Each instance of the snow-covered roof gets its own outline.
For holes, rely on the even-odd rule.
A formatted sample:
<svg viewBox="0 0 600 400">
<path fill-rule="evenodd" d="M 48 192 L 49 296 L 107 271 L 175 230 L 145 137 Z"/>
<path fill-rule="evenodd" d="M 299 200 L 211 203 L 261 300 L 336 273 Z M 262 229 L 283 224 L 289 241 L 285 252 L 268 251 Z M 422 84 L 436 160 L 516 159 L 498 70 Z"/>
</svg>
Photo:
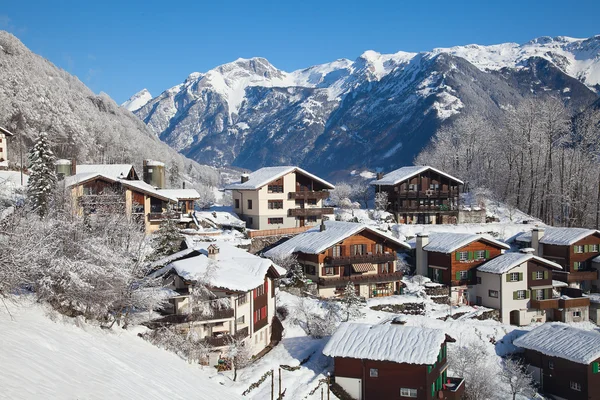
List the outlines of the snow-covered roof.
<svg viewBox="0 0 600 400">
<path fill-rule="evenodd" d="M 122 178 L 126 178 L 133 167 L 133 165 L 129 164 L 81 164 L 76 166 L 76 174 L 85 173 L 98 173 L 114 178 L 112 179 Z"/>
<path fill-rule="evenodd" d="M 432 167 L 428 166 L 405 166 L 385 174 L 380 180 L 374 180 L 369 183 L 372 185 L 395 185 L 425 171 L 430 170 L 448 178 L 456 181 L 463 185 L 463 181 L 446 173 Z"/>
<path fill-rule="evenodd" d="M 112 183 L 117 182 L 117 179 L 107 175 L 105 175 L 99 172 L 89 172 L 85 173 L 78 173 L 74 175 L 64 177 L 64 181 L 65 187 L 69 187 L 76 186 L 91 180 L 98 179 L 103 179 L 108 181 Z"/>
<path fill-rule="evenodd" d="M 297 235 L 264 253 L 268 257 L 276 257 L 295 253 L 318 254 L 339 242 L 360 232 L 365 230 L 383 237 L 387 240 L 399 246 L 407 249 L 411 249 L 407 244 L 381 231 L 360 223 L 336 221 L 324 221 L 326 229 L 322 232 L 319 226 L 314 227 L 301 234 Z"/>
<path fill-rule="evenodd" d="M 6 136 L 14 136 L 14 134 L 5 128 L 0 126 L 0 133 L 2 133 Z"/>
<path fill-rule="evenodd" d="M 193 200 L 201 198 L 199 194 L 195 189 L 159 189 L 158 191 L 163 194 L 170 197 L 175 198 L 179 200 Z"/>
<path fill-rule="evenodd" d="M 600 357 L 600 334 L 596 332 L 578 329 L 562 323 L 546 323 L 521 336 L 513 341 L 513 345 L 523 348 L 539 352 L 548 356 L 557 357 L 569 360 L 573 362 L 588 365 Z"/>
<path fill-rule="evenodd" d="M 335 188 L 332 184 L 308 172 L 301 168 L 293 166 L 279 166 L 275 167 L 264 167 L 248 175 L 248 180 L 243 183 L 239 182 L 230 184 L 225 187 L 226 190 L 256 190 L 273 181 L 292 172 L 298 172 L 320 183 L 330 189 Z"/>
<path fill-rule="evenodd" d="M 213 224 L 217 226 L 228 226 L 242 228 L 246 228 L 246 222 L 240 219 L 239 216 L 232 211 L 218 211 L 196 211 L 195 216 L 200 220 L 206 220 Z"/>
<path fill-rule="evenodd" d="M 566 246 L 571 245 L 586 237 L 600 232 L 592 229 L 569 227 L 544 227 L 544 233 L 540 240 L 540 243 L 551 245 L 561 245 Z M 515 238 L 516 241 L 523 242 L 532 242 L 532 231 L 522 233 Z"/>
<path fill-rule="evenodd" d="M 149 166 L 155 166 L 164 167 L 165 165 L 164 163 L 159 161 L 153 160 L 146 160 L 146 165 Z"/>
<path fill-rule="evenodd" d="M 120 181 L 122 185 L 128 187 L 132 189 L 141 191 L 151 196 L 167 201 L 173 202 L 177 202 L 178 199 L 165 193 L 161 193 L 164 191 L 155 189 L 153 186 L 141 180 L 126 180 L 122 179 L 118 181 Z"/>
<path fill-rule="evenodd" d="M 91 180 L 100 179 L 106 180 L 112 183 L 117 182 L 121 183 L 124 186 L 134 190 L 140 191 L 149 195 L 165 201 L 174 202 L 179 200 L 175 197 L 171 196 L 167 193 L 161 193 L 164 191 L 155 189 L 154 187 L 141 180 L 133 180 L 117 179 L 99 172 L 91 172 L 87 173 L 78 173 L 64 178 L 64 182 L 66 187 L 76 186 Z"/>
<path fill-rule="evenodd" d="M 505 253 L 490 260 L 481 265 L 477 269 L 478 271 L 496 274 L 503 274 L 520 265 L 531 260 L 534 260 L 547 266 L 550 268 L 558 269 L 562 270 L 563 268 L 558 264 L 532 254 L 518 253 Z"/>
<path fill-rule="evenodd" d="M 149 263 L 148 265 L 150 269 L 154 269 L 158 267 L 167 265 L 177 260 L 181 259 L 194 253 L 199 252 L 194 248 L 187 248 L 185 249 L 154 261 Z"/>
<path fill-rule="evenodd" d="M 446 341 L 446 335 L 442 330 L 391 324 L 385 324 L 373 325 L 357 323 L 342 323 L 339 328 L 333 335 L 323 350 L 323 354 L 333 357 L 342 357 L 424 365 L 434 364 L 437 360 L 441 345 Z"/>
<path fill-rule="evenodd" d="M 161 276 L 172 270 L 185 280 L 194 281 L 206 278 L 208 266 L 214 261 L 208 257 L 208 247 L 212 244 L 216 244 L 219 248 L 219 252 L 214 260 L 215 268 L 210 274 L 209 283 L 211 287 L 220 288 L 236 291 L 249 291 L 263 284 L 265 276 L 274 263 L 270 260 L 253 255 L 244 250 L 225 242 L 206 242 L 197 244 L 194 250 L 198 251 L 200 255 L 173 262 L 155 272 L 151 275 L 155 277 Z M 278 268 L 273 268 L 279 272 Z"/>
<path fill-rule="evenodd" d="M 486 241 L 491 244 L 504 249 L 509 249 L 510 247 L 505 243 L 484 235 L 477 234 L 441 232 L 434 232 L 429 234 L 429 243 L 424 246 L 423 249 L 430 252 L 450 253 L 471 243 L 480 240 Z"/>
</svg>

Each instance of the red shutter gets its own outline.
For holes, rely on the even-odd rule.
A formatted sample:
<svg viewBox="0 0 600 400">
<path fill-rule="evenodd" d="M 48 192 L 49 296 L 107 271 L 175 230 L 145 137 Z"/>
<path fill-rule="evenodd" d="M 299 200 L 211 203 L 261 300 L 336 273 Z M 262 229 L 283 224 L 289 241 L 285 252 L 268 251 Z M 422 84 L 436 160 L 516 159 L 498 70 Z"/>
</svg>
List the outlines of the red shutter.
<svg viewBox="0 0 600 400">
<path fill-rule="evenodd" d="M 257 294 L 256 289 L 255 289 L 253 290 L 252 291 L 254 300 L 256 297 L 256 292 Z"/>
<path fill-rule="evenodd" d="M 267 318 L 267 307 L 265 306 L 263 306 L 261 310 L 261 314 L 262 318 L 263 319 Z"/>
<path fill-rule="evenodd" d="M 254 321 L 255 324 L 257 321 L 257 311 L 254 311 L 253 315 Z"/>
<path fill-rule="evenodd" d="M 265 295 L 268 291 L 268 281 L 269 280 L 265 279 L 264 288 L 264 293 Z"/>
</svg>

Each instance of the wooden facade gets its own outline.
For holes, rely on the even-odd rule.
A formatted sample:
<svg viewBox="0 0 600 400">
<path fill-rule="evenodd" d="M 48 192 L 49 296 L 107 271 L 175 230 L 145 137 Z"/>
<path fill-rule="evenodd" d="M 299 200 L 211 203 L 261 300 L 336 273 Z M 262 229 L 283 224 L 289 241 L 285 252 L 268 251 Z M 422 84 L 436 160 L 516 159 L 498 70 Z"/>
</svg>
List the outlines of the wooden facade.
<svg viewBox="0 0 600 400">
<path fill-rule="evenodd" d="M 582 239 L 571 245 L 566 245 L 562 246 L 558 245 L 541 244 L 543 247 L 543 257 L 557 263 L 563 267 L 563 271 L 569 274 L 556 274 L 556 279 L 567 283 L 578 282 L 591 282 L 599 279 L 598 272 L 592 265 L 592 259 L 600 254 L 600 234 L 592 234 Z M 583 252 L 576 252 L 576 248 L 583 247 Z"/>
</svg>

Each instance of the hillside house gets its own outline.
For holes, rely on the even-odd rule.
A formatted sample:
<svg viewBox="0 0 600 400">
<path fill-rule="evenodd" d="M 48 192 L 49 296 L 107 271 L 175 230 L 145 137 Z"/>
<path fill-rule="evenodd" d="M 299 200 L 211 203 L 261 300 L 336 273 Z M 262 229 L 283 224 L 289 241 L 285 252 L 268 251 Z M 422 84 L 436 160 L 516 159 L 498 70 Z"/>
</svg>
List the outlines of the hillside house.
<svg viewBox="0 0 600 400">
<path fill-rule="evenodd" d="M 597 282 L 599 278 L 598 269 L 594 266 L 593 259 L 600 254 L 600 232 L 596 230 L 578 228 L 536 227 L 530 232 L 526 232 L 520 235 L 515 239 L 520 246 L 533 248 L 536 255 L 545 258 L 562 266 L 564 274 L 555 274 L 555 279 L 565 282 L 571 287 L 575 287 L 587 292 L 592 289 L 592 285 L 596 285 L 595 290 L 598 290 Z"/>
<path fill-rule="evenodd" d="M 530 371 L 540 387 L 542 393 L 557 399 L 582 400 L 600 400 L 600 336 L 598 332 L 579 329 L 560 323 L 549 323 L 540 326 L 514 340 L 512 344 L 525 350 L 524 357 Z"/>
<path fill-rule="evenodd" d="M 295 236 L 264 253 L 268 257 L 280 257 L 295 254 L 307 277 L 317 283 L 318 295 L 326 298 L 338 296 L 343 292 L 348 282 L 354 283 L 357 294 L 366 298 L 400 294 L 402 290 L 402 272 L 396 270 L 398 251 L 411 249 L 407 244 L 385 233 L 363 224 L 337 221 L 323 221 L 321 225 Z"/>
<path fill-rule="evenodd" d="M 475 291 L 475 304 L 500 310 L 501 323 L 523 326 L 531 323 L 551 321 L 574 322 L 588 321 L 590 299 L 582 296 L 581 290 L 569 288 L 563 288 L 563 282 L 553 280 L 554 271 L 562 271 L 562 267 L 555 263 L 532 254 L 533 249 L 524 249 L 518 253 L 506 253 L 489 260 L 477 267 Z"/>
<path fill-rule="evenodd" d="M 323 207 L 323 200 L 329 198 L 329 191 L 335 187 L 328 182 L 300 168 L 292 166 L 279 166 L 262 168 L 248 175 L 242 175 L 240 182 L 227 185 L 225 190 L 231 190 L 234 204 L 234 210 L 246 223 L 246 228 L 260 230 L 268 230 L 290 228 L 301 228 L 319 224 L 325 215 L 334 213 L 333 208 Z"/>
<path fill-rule="evenodd" d="M 404 326 L 392 323 L 374 325 L 355 323 L 342 323 L 323 349 L 323 354 L 334 358 L 334 374 L 335 383 L 342 387 L 349 395 L 358 400 L 411 398 L 424 400 L 439 399 L 460 399 L 464 393 L 465 386 L 463 379 L 449 377 L 447 373 L 447 342 L 455 342 L 441 330 L 425 328 Z"/>
<path fill-rule="evenodd" d="M 472 289 L 476 282 L 476 268 L 487 261 L 500 255 L 506 250 L 510 248 L 507 244 L 485 236 L 474 234 L 437 232 L 429 234 L 424 233 L 416 236 L 416 273 L 428 277 L 434 282 L 448 286 L 451 303 L 456 304 L 474 302 L 470 297 L 473 293 Z"/>
<path fill-rule="evenodd" d="M 9 158 L 8 153 L 8 138 L 12 137 L 15 135 L 3 127 L 0 127 L 0 169 L 4 169 L 8 168 L 8 162 Z"/>
<path fill-rule="evenodd" d="M 152 277 L 161 277 L 174 294 L 170 299 L 170 306 L 164 311 L 168 315 L 154 324 L 174 324 L 184 331 L 192 330 L 216 349 L 211 362 L 212 366 L 220 351 L 227 345 L 231 337 L 243 339 L 248 346 L 252 346 L 252 354 L 257 354 L 273 341 L 279 341 L 281 337 L 281 326 L 275 315 L 275 287 L 274 280 L 280 277 L 285 271 L 273 264 L 270 260 L 258 257 L 227 243 L 205 243 L 196 243 L 194 248 L 184 250 L 154 264 L 166 264 L 151 274 Z M 192 289 L 199 283 L 210 291 L 210 296 L 194 298 Z M 274 331 L 273 325 L 274 321 L 276 326 Z"/>
<path fill-rule="evenodd" d="M 387 192 L 389 204 L 387 210 L 395 215 L 398 223 L 411 224 L 445 224 L 458 222 L 460 197 L 459 193 L 462 181 L 444 172 L 428 166 L 406 166 L 385 174 L 378 174 L 377 179 L 370 182 L 371 185 L 376 187 L 376 192 Z"/>
</svg>

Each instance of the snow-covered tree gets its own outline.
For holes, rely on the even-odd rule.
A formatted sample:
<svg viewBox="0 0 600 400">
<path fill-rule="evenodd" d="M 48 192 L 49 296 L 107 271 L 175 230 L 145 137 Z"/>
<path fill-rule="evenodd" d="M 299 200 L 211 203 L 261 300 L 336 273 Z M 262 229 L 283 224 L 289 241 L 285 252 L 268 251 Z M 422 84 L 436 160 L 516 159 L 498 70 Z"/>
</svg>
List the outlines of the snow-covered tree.
<svg viewBox="0 0 600 400">
<path fill-rule="evenodd" d="M 475 341 L 464 345 L 459 345 L 453 346 L 449 352 L 448 358 L 451 371 L 458 376 L 465 379 L 465 398 L 469 400 L 490 400 L 495 399 L 498 393 L 500 392 L 495 378 L 500 371 L 497 365 L 490 363 L 490 357 L 484 344 L 479 341 Z"/>
<path fill-rule="evenodd" d="M 384 191 L 375 194 L 375 209 L 381 211 L 386 211 L 389 204 L 388 195 L 388 193 Z"/>
<path fill-rule="evenodd" d="M 352 282 L 348 282 L 343 293 L 341 297 L 342 310 L 344 322 L 351 320 L 363 318 L 364 314 L 361 310 L 362 304 L 362 300 L 359 295 L 356 294 L 356 290 L 355 286 Z"/>
<path fill-rule="evenodd" d="M 39 216 L 44 217 L 48 212 L 51 200 L 56 188 L 57 179 L 55 169 L 55 157 L 50 147 L 50 143 L 46 132 L 40 132 L 29 155 L 29 173 L 30 173 L 27 190 L 28 198 L 32 208 Z"/>
<path fill-rule="evenodd" d="M 207 208 L 214 204 L 216 200 L 214 191 L 214 187 L 203 184 L 198 184 L 193 187 L 196 189 L 200 196 L 196 202 L 200 208 Z"/>
<path fill-rule="evenodd" d="M 179 167 L 176 161 L 172 159 L 169 167 L 168 170 L 169 181 L 171 188 L 179 188 L 181 183 L 180 173 L 179 171 Z"/>
<path fill-rule="evenodd" d="M 525 365 L 519 360 L 515 358 L 508 358 L 504 360 L 503 370 L 500 373 L 500 377 L 503 382 L 507 384 L 512 395 L 512 399 L 515 400 L 517 395 L 525 396 L 529 398 L 536 393 L 534 380 L 531 374 L 526 369 Z"/>
<path fill-rule="evenodd" d="M 351 204 L 350 198 L 352 197 L 353 190 L 351 185 L 345 182 L 341 182 L 336 184 L 334 189 L 330 191 L 330 200 L 332 204 L 341 207 L 340 203 L 346 198 Z"/>
<path fill-rule="evenodd" d="M 174 220 L 168 219 L 161 224 L 161 225 L 154 235 L 152 242 L 154 248 L 154 252 L 151 257 L 153 259 L 158 259 L 178 252 L 181 248 L 181 244 L 184 238 Z"/>
<path fill-rule="evenodd" d="M 226 358 L 231 362 L 231 366 L 233 374 L 233 381 L 236 381 L 238 369 L 241 369 L 247 366 L 250 362 L 252 358 L 252 341 L 244 341 L 243 338 L 230 337 L 225 353 Z"/>
</svg>

